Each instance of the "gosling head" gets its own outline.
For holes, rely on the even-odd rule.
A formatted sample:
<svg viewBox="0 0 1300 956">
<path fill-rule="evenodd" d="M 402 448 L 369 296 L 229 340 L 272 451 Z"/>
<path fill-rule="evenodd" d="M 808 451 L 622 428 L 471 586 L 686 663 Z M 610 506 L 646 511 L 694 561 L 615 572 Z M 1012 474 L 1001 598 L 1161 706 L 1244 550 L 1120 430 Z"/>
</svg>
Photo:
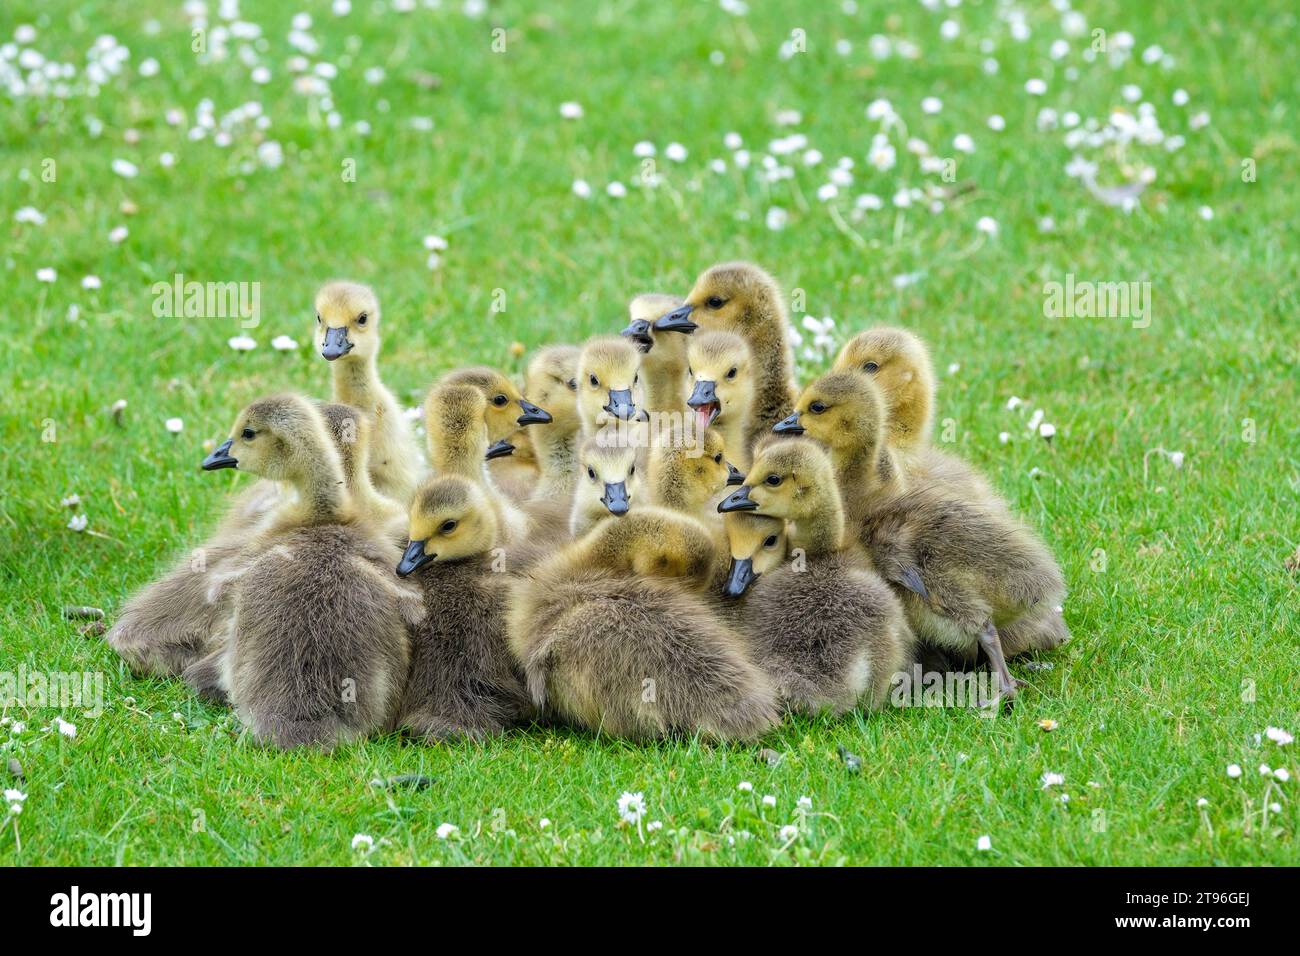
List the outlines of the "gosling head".
<svg viewBox="0 0 1300 956">
<path fill-rule="evenodd" d="M 247 471 L 272 480 L 293 482 L 321 466 L 322 456 L 328 453 L 332 443 L 323 416 L 312 402 L 300 395 L 284 394 L 256 400 L 240 412 L 230 432 L 230 437 L 204 459 L 202 468 L 208 471 L 231 468 Z"/>
<path fill-rule="evenodd" d="M 627 445 L 601 442 L 606 433 L 602 432 L 584 442 L 579 452 L 579 494 L 589 502 L 594 496 L 612 516 L 621 517 L 629 512 L 639 489 L 639 479 L 636 469 L 636 448 Z"/>
<path fill-rule="evenodd" d="M 935 376 L 928 350 L 920 338 L 902 329 L 890 327 L 878 327 L 859 333 L 843 346 L 834 364 L 834 371 L 858 370 L 870 376 L 876 383 L 884 397 L 888 411 L 888 425 L 893 443 L 902 448 L 913 447 L 928 440 L 932 425 Z"/>
<path fill-rule="evenodd" d="M 510 454 L 514 448 L 505 442 L 490 444 L 486 420 L 488 404 L 481 390 L 466 384 L 441 383 L 432 389 L 425 401 L 425 428 L 431 463 L 438 472 L 448 471 L 467 475 L 480 467 L 483 460 Z"/>
<path fill-rule="evenodd" d="M 773 431 L 783 435 L 805 435 L 820 442 L 837 454 L 860 452 L 871 454 L 882 444 L 886 415 L 885 400 L 875 382 L 864 373 L 849 370 L 831 372 L 814 381 L 800 395 L 796 402 L 794 413 L 774 426 Z"/>
<path fill-rule="evenodd" d="M 751 511 L 763 515 L 796 521 L 812 516 L 818 509 L 822 490 L 834 491 L 836 479 L 830 458 L 817 444 L 799 439 L 784 439 L 771 442 L 757 454 L 743 485 L 721 502 L 718 507 L 719 512 Z"/>
<path fill-rule="evenodd" d="M 764 332 L 764 327 L 776 322 L 784 334 L 783 311 L 780 289 L 772 277 L 756 264 L 745 262 L 732 262 L 712 266 L 698 277 L 684 304 L 662 316 L 655 324 L 656 329 L 690 321 L 706 329 L 724 329 L 750 336 Z"/>
<path fill-rule="evenodd" d="M 628 339 L 619 337 L 598 337 L 590 340 L 584 345 L 579 356 L 577 372 L 578 404 L 584 426 L 589 430 L 611 419 L 627 421 L 634 417 L 637 411 L 631 392 L 638 379 L 640 353 Z"/>
<path fill-rule="evenodd" d="M 724 440 L 715 430 L 704 432 L 702 443 L 696 434 L 689 441 L 680 429 L 673 429 L 668 441 L 654 443 L 649 454 L 650 481 L 656 498 L 662 503 L 673 502 L 689 510 L 700 508 L 727 486 L 743 484 L 744 475 L 726 460 Z"/>
<path fill-rule="evenodd" d="M 779 567 L 786 557 L 788 542 L 785 520 L 744 512 L 734 512 L 724 515 L 724 524 L 728 541 L 731 561 L 728 575 L 723 587 L 723 594 L 734 599 L 741 596 L 759 577 Z"/>
<path fill-rule="evenodd" d="M 629 325 L 620 333 L 636 345 L 643 354 L 652 352 L 656 342 L 664 338 L 657 333 L 691 333 L 697 326 L 688 319 L 682 322 L 659 327 L 654 326 L 658 319 L 683 305 L 683 300 L 675 296 L 658 293 L 646 293 L 635 296 L 629 303 Z"/>
<path fill-rule="evenodd" d="M 316 320 L 315 341 L 318 350 L 325 359 L 332 362 L 344 358 L 350 361 L 373 359 L 377 354 L 379 349 L 379 328 L 380 312 L 377 297 L 370 287 L 350 281 L 330 281 L 318 291 L 315 301 Z"/>
<path fill-rule="evenodd" d="M 577 405 L 577 371 L 579 348 L 569 345 L 557 345 L 544 348 L 536 353 L 528 365 L 525 377 L 525 390 L 532 396 L 549 412 L 552 418 L 551 428 L 571 434 L 580 427 Z"/>
<path fill-rule="evenodd" d="M 405 577 L 432 562 L 447 563 L 487 552 L 496 546 L 499 527 L 497 516 L 481 486 L 467 479 L 455 476 L 445 476 L 430 480 L 415 494 L 409 513 L 409 540 L 396 571 L 398 576 Z"/>
<path fill-rule="evenodd" d="M 698 426 L 704 430 L 721 418 L 728 415 L 733 418 L 747 414 L 753 400 L 753 382 L 749 347 L 741 337 L 733 333 L 715 330 L 698 334 L 692 339 L 689 349 L 689 369 L 693 382 L 693 388 L 687 403 L 696 413 Z"/>
<path fill-rule="evenodd" d="M 443 377 L 442 384 L 471 386 L 479 390 L 487 402 L 486 419 L 490 442 L 500 443 L 522 426 L 549 423 L 552 419 L 550 413 L 526 399 L 510 379 L 499 370 L 488 367 L 473 367 L 454 370 Z"/>
</svg>

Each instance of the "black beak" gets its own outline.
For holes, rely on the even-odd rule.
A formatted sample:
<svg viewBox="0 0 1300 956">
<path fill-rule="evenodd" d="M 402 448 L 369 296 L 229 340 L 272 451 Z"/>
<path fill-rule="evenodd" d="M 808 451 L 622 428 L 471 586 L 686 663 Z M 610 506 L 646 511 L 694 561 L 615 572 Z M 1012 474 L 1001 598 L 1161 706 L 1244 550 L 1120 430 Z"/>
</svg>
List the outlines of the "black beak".
<svg viewBox="0 0 1300 956">
<path fill-rule="evenodd" d="M 773 432 L 779 434 L 799 435 L 804 433 L 805 429 L 799 422 L 799 413 L 795 412 L 773 426 Z"/>
<path fill-rule="evenodd" d="M 515 449 L 514 445 L 503 439 L 494 443 L 488 448 L 485 456 L 485 460 L 492 460 L 512 455 Z"/>
<path fill-rule="evenodd" d="M 396 574 L 400 577 L 407 577 L 420 567 L 436 558 L 436 554 L 425 554 L 425 540 L 410 540 L 396 569 Z"/>
<path fill-rule="evenodd" d="M 635 343 L 643 354 L 649 352 L 653 346 L 653 339 L 650 333 L 651 326 L 649 321 L 643 319 L 634 321 L 621 331 L 621 335 L 630 339 Z"/>
<path fill-rule="evenodd" d="M 237 467 L 237 459 L 229 454 L 234 439 L 227 439 L 204 459 L 201 466 L 203 470 L 208 471 Z"/>
<path fill-rule="evenodd" d="M 697 380 L 690 396 L 687 401 L 688 406 L 698 409 L 704 406 L 717 405 L 719 409 L 712 413 L 710 419 L 710 425 L 720 411 L 720 403 L 717 398 L 715 383 L 711 381 Z"/>
<path fill-rule="evenodd" d="M 605 493 L 600 500 L 611 514 L 620 517 L 628 512 L 630 505 L 625 482 L 609 483 L 608 481 L 605 485 Z"/>
<path fill-rule="evenodd" d="M 324 341 L 321 348 L 321 354 L 327 361 L 333 361 L 351 351 L 355 345 L 348 338 L 346 325 L 339 327 L 326 327 Z"/>
<path fill-rule="evenodd" d="M 744 485 L 745 474 L 738 469 L 730 462 L 726 462 L 728 473 L 727 481 L 726 482 L 727 486 L 740 485 Z"/>
<path fill-rule="evenodd" d="M 632 394 L 630 389 L 610 390 L 609 395 L 609 402 L 603 410 L 621 420 L 631 420 L 637 412 L 632 400 Z"/>
<path fill-rule="evenodd" d="M 522 398 L 518 402 L 524 413 L 517 420 L 517 424 L 521 426 L 550 423 L 552 419 L 551 415 L 543 409 Z"/>
<path fill-rule="evenodd" d="M 719 513 L 727 513 L 741 511 L 756 511 L 759 505 L 749 497 L 750 486 L 744 484 L 720 502 L 717 509 Z"/>
<path fill-rule="evenodd" d="M 663 315 L 653 323 L 653 329 L 657 331 L 670 331 L 688 334 L 696 330 L 699 325 L 689 320 L 694 308 L 692 305 L 686 304 Z"/>
<path fill-rule="evenodd" d="M 735 598 L 741 596 L 759 576 L 753 572 L 752 559 L 740 559 L 732 558 L 729 573 L 723 588 L 724 596 Z"/>
</svg>

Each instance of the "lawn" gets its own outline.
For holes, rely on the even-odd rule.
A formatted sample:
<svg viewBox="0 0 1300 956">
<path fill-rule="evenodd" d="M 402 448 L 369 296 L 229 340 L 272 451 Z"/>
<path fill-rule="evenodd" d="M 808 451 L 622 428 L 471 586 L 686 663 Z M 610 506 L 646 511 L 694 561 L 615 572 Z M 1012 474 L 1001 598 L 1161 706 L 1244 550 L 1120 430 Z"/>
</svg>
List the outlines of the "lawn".
<svg viewBox="0 0 1300 956">
<path fill-rule="evenodd" d="M 932 3 L 509 2 L 248 3 L 237 27 L 225 3 L 136 2 L 16 0 L 0 8 L 0 204 L 4 406 L 0 416 L 0 670 L 102 674 L 103 714 L 21 702 L 4 708 L 0 773 L 22 813 L 0 809 L 0 861 L 13 864 L 1294 864 L 1300 861 L 1300 767 L 1286 738 L 1300 719 L 1300 525 L 1298 142 L 1295 5 L 1283 1 L 1156 4 Z M 240 476 L 199 472 L 205 441 L 223 436 L 243 403 L 278 389 L 328 395 L 328 369 L 311 348 L 312 292 L 338 275 L 374 284 L 384 306 L 383 376 L 409 406 L 442 371 L 484 362 L 518 372 L 534 347 L 620 329 L 632 293 L 686 290 L 704 266 L 733 257 L 761 262 L 836 342 L 871 323 L 905 324 L 931 342 L 941 381 L 937 435 L 982 469 L 1053 546 L 1068 577 L 1071 645 L 1011 668 L 1031 685 L 1002 717 L 953 708 L 892 709 L 840 719 L 791 719 L 756 747 L 683 740 L 642 747 L 561 728 L 527 728 L 484 744 L 422 746 L 393 736 L 322 754 L 269 752 L 242 738 L 232 714 L 197 701 L 179 681 L 133 679 L 103 641 L 62 618 L 64 605 L 96 605 L 111 618 L 129 594 L 203 539 Z M 261 319 L 156 317 L 154 283 L 185 280 L 258 283 Z M 1148 284 L 1150 317 L 1047 317 L 1045 285 L 1076 281 Z M 1126 209 L 1093 195 L 1142 176 L 1156 173 Z M 826 365 L 829 346 L 804 327 L 804 375 Z M 617 799 L 641 792 L 647 809 L 640 827 L 620 825 Z M 406 773 L 433 779 L 424 789 L 376 784 Z M 71 64 L 57 80 L 33 81 L 45 61 Z"/>
</svg>

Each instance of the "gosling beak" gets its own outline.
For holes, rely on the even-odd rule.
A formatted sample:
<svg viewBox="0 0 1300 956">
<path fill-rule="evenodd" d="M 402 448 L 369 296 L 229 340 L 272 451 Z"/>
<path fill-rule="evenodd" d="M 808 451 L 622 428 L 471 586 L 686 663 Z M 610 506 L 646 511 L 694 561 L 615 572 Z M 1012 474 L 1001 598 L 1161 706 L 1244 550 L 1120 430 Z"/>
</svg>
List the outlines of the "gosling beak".
<svg viewBox="0 0 1300 956">
<path fill-rule="evenodd" d="M 236 468 L 238 463 L 237 459 L 229 454 L 234 439 L 227 439 L 203 460 L 201 467 L 206 471 L 212 471 L 227 468 Z"/>
<path fill-rule="evenodd" d="M 688 406 L 696 410 L 697 422 L 701 431 L 708 428 L 721 413 L 721 404 L 716 395 L 715 383 L 711 381 L 697 380 L 690 396 L 687 401 Z"/>
<path fill-rule="evenodd" d="M 622 390 L 610 390 L 609 395 L 609 403 L 604 406 L 604 411 L 621 420 L 631 420 L 637 411 L 632 399 L 631 389 Z"/>
<path fill-rule="evenodd" d="M 670 331 L 688 334 L 696 330 L 699 325 L 689 320 L 694 308 L 691 304 L 686 304 L 663 315 L 653 323 L 653 329 L 657 331 Z"/>
<path fill-rule="evenodd" d="M 733 598 L 740 597 L 759 576 L 753 572 L 753 560 L 748 558 L 742 559 L 733 558 L 731 562 L 728 576 L 723 588 L 724 595 Z"/>
<path fill-rule="evenodd" d="M 717 509 L 719 513 L 728 513 L 742 511 L 756 511 L 759 505 L 749 497 L 751 487 L 747 485 L 742 485 L 737 490 L 729 495 L 720 502 Z"/>
<path fill-rule="evenodd" d="M 805 429 L 799 422 L 799 413 L 795 412 L 773 426 L 773 432 L 779 434 L 799 435 L 804 433 Z"/>
<path fill-rule="evenodd" d="M 745 474 L 738 469 L 730 462 L 726 462 L 728 473 L 726 484 L 727 486 L 744 485 Z"/>
<path fill-rule="evenodd" d="M 515 446 L 506 440 L 502 439 L 489 446 L 485 456 L 485 460 L 493 460 L 499 458 L 510 456 L 514 452 Z"/>
<path fill-rule="evenodd" d="M 407 577 L 420 567 L 436 558 L 436 554 L 426 554 L 425 549 L 426 540 L 410 540 L 396 569 L 396 574 L 400 577 Z"/>
<path fill-rule="evenodd" d="M 517 420 L 517 424 L 522 426 L 551 423 L 552 417 L 548 412 L 523 398 L 517 401 L 524 413 Z"/>
<path fill-rule="evenodd" d="M 628 512 L 630 505 L 625 482 L 610 483 L 608 481 L 605 485 L 605 493 L 600 500 L 611 514 L 620 517 Z"/>
<path fill-rule="evenodd" d="M 634 321 L 621 331 L 621 335 L 628 338 L 634 342 L 642 353 L 648 353 L 652 348 L 654 343 L 650 332 L 651 326 L 649 321 L 644 319 Z"/>
<path fill-rule="evenodd" d="M 348 338 L 346 325 L 338 327 L 326 327 L 324 339 L 321 349 L 321 354 L 327 361 L 333 361 L 351 351 L 355 345 Z"/>
</svg>

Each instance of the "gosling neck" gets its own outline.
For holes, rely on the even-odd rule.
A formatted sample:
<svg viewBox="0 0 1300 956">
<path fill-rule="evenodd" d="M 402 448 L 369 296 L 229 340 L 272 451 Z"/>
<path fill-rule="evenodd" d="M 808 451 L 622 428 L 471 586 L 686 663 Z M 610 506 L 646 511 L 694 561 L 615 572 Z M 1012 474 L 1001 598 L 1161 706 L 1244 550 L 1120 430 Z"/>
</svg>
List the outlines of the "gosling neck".
<svg viewBox="0 0 1300 956">
<path fill-rule="evenodd" d="M 743 472 L 748 472 L 751 462 L 750 444 L 751 416 L 744 402 L 737 402 L 735 407 L 729 407 L 713 426 L 724 440 L 724 454 L 727 460 Z M 748 404 L 752 405 L 752 398 Z"/>
<path fill-rule="evenodd" d="M 348 493 L 346 480 L 337 455 L 333 450 L 322 447 L 312 450 L 309 460 L 313 463 L 311 467 L 305 468 L 287 481 L 298 491 L 298 498 L 284 507 L 278 523 L 282 526 L 308 526 L 347 523 L 355 518 L 356 512 L 354 504 Z"/>
<path fill-rule="evenodd" d="M 665 332 L 656 337 L 653 348 L 642 357 L 641 373 L 644 389 L 643 398 L 646 410 L 654 412 L 682 411 L 685 404 L 685 386 L 688 364 L 688 358 L 683 335 L 675 332 Z"/>
<path fill-rule="evenodd" d="M 790 547 L 803 549 L 807 556 L 814 557 L 832 553 L 842 548 L 845 529 L 845 519 L 841 496 L 833 482 L 822 482 L 812 486 L 812 491 L 802 510 L 803 514 L 790 524 Z"/>
<path fill-rule="evenodd" d="M 542 478 L 539 486 L 544 494 L 571 489 L 576 477 L 578 428 L 565 426 L 556 420 L 548 424 L 533 426 L 532 439 Z"/>
<path fill-rule="evenodd" d="M 333 401 L 368 410 L 380 405 L 395 405 L 395 400 L 379 379 L 376 356 L 372 354 L 365 357 L 345 357 L 333 362 Z"/>
</svg>

